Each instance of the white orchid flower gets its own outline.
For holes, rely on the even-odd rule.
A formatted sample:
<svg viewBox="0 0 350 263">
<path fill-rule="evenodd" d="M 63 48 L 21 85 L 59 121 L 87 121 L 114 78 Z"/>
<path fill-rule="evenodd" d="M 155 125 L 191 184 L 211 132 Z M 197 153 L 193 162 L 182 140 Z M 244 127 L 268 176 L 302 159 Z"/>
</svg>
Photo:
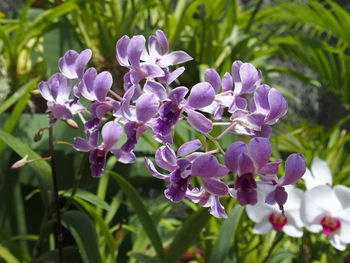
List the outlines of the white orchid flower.
<svg viewBox="0 0 350 263">
<path fill-rule="evenodd" d="M 346 244 L 350 243 L 350 189 L 342 185 L 336 185 L 333 189 L 326 185 L 319 185 L 309 190 L 304 194 L 304 198 L 301 209 L 301 216 L 306 228 L 311 232 L 322 232 L 325 236 L 329 238 L 331 244 L 338 250 L 345 250 Z"/>
<path fill-rule="evenodd" d="M 331 186 L 332 184 L 332 175 L 329 167 L 327 163 L 317 157 L 315 157 L 311 165 L 311 172 L 308 168 L 302 178 L 304 179 L 305 185 L 307 189 L 311 189 L 314 187 L 321 185 L 326 185 Z"/>
<path fill-rule="evenodd" d="M 303 228 L 303 223 L 300 216 L 300 212 L 301 202 L 303 198 L 303 191 L 292 186 L 286 186 L 285 189 L 288 194 L 288 199 L 284 207 L 285 216 L 282 216 L 281 212 L 277 204 L 273 205 L 269 205 L 265 203 L 264 195 L 260 193 L 258 195 L 258 201 L 256 205 L 252 206 L 247 206 L 246 209 L 248 217 L 254 222 L 256 223 L 252 231 L 256 234 L 264 234 L 272 231 L 273 230 L 278 231 L 282 231 L 288 235 L 294 237 L 300 237 L 303 235 L 302 226 Z"/>
</svg>

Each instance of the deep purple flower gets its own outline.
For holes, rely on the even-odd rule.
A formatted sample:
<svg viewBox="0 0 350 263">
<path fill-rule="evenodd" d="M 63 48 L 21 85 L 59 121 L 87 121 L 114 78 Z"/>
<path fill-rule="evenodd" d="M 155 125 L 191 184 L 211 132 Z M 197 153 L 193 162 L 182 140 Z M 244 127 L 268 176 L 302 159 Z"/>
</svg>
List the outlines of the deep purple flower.
<svg viewBox="0 0 350 263">
<path fill-rule="evenodd" d="M 164 180 L 168 187 L 164 192 L 166 197 L 173 202 L 179 202 L 185 198 L 195 201 L 200 201 L 200 196 L 193 186 L 189 183 L 191 179 L 196 176 L 202 178 L 202 186 L 205 192 L 216 197 L 223 196 L 228 194 L 228 188 L 226 184 L 220 181 L 220 179 L 224 178 L 228 172 L 228 169 L 224 166 L 219 164 L 216 158 L 211 155 L 203 153 L 191 153 L 201 146 L 200 142 L 197 139 L 186 143 L 180 147 L 177 154 L 167 145 L 161 147 L 156 151 L 155 159 L 158 166 L 170 172 L 168 175 L 160 174 L 155 168 L 151 160 L 145 159 L 146 165 L 150 173 L 157 178 Z M 188 155 L 182 158 L 178 155 Z M 204 206 L 205 202 L 204 201 L 200 203 Z M 218 205 L 213 203 L 210 207 L 213 205 Z"/>
<path fill-rule="evenodd" d="M 122 117 L 125 124 L 124 130 L 127 137 L 127 141 L 122 147 L 123 151 L 129 152 L 133 150 L 140 136 L 149 128 L 150 128 L 153 122 L 152 119 L 158 111 L 159 107 L 159 97 L 151 92 L 147 92 L 141 95 L 136 101 L 136 105 L 132 108 L 130 104 L 134 93 L 134 88 L 130 88 L 124 95 L 123 99 L 120 105 L 120 111 L 118 115 Z"/>
<path fill-rule="evenodd" d="M 119 148 L 112 148 L 119 140 L 122 134 L 122 129 L 118 123 L 114 121 L 106 122 L 101 131 L 103 140 L 101 144 L 98 144 L 99 136 L 100 132 L 96 130 L 92 132 L 88 139 L 86 139 L 79 137 L 75 138 L 75 141 L 73 146 L 76 150 L 86 152 L 90 152 L 89 159 L 92 177 L 98 177 L 102 176 L 105 168 L 105 165 L 108 152 L 112 152 L 115 156 L 117 160 L 123 163 L 130 163 L 135 161 L 137 159 L 133 153 L 128 153 Z"/>
<path fill-rule="evenodd" d="M 254 177 L 254 173 L 263 177 L 266 175 L 273 175 L 277 173 L 278 168 L 280 161 L 269 163 L 268 161 L 271 155 L 272 149 L 269 140 L 265 138 L 256 137 L 256 138 L 251 139 L 248 145 L 242 142 L 238 141 L 232 144 L 227 150 L 224 157 L 225 164 L 228 169 L 234 173 L 238 173 L 235 181 L 234 188 L 230 190 L 230 194 L 237 197 L 239 204 L 244 205 L 248 204 L 253 205 L 257 202 L 257 184 Z"/>
<path fill-rule="evenodd" d="M 306 170 L 306 163 L 303 154 L 291 154 L 287 159 L 285 165 L 285 175 L 278 179 L 277 176 L 264 180 L 261 184 L 262 188 L 267 194 L 266 199 L 266 203 L 273 205 L 277 203 L 282 211 L 283 213 L 283 205 L 287 202 L 288 195 L 284 187 L 284 186 L 294 184 L 303 176 Z"/>
<path fill-rule="evenodd" d="M 159 117 L 153 127 L 155 138 L 163 142 L 171 142 L 171 129 L 177 122 L 184 111 L 187 115 L 187 120 L 193 128 L 203 133 L 207 133 L 211 131 L 213 123 L 202 114 L 196 111 L 196 110 L 207 106 L 211 104 L 215 97 L 215 92 L 212 86 L 206 82 L 202 82 L 193 86 L 187 99 L 184 99 L 189 90 L 185 87 L 177 87 L 170 92 L 168 97 L 169 101 L 165 102 L 161 107 L 159 111 Z"/>
<path fill-rule="evenodd" d="M 80 54 L 73 50 L 71 50 L 67 51 L 63 57 L 59 59 L 58 66 L 62 74 L 66 77 L 70 79 L 77 79 L 81 80 L 83 76 L 85 67 L 91 58 L 92 54 L 91 50 L 89 49 L 84 49 Z"/>
</svg>

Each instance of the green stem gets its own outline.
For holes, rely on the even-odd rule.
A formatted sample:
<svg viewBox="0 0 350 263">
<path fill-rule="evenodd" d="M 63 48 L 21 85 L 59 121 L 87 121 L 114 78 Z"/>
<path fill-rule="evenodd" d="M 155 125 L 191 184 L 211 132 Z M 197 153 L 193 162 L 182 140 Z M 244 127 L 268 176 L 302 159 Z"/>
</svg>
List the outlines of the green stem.
<svg viewBox="0 0 350 263">
<path fill-rule="evenodd" d="M 53 182 L 53 188 L 55 201 L 56 219 L 56 245 L 58 249 L 59 259 L 59 263 L 63 263 L 64 262 L 63 255 L 63 239 L 61 223 L 60 204 L 58 192 L 58 183 L 56 171 L 56 165 L 55 158 L 54 145 L 53 127 L 49 127 L 49 148 L 51 159 L 50 163 L 51 165 L 52 174 Z"/>
<path fill-rule="evenodd" d="M 276 237 L 273 243 L 269 249 L 269 250 L 266 256 L 262 262 L 262 263 L 266 263 L 268 260 L 277 244 L 283 239 L 284 235 L 282 232 L 278 232 Z"/>
<path fill-rule="evenodd" d="M 213 142 L 220 152 L 220 153 L 225 154 L 225 152 L 219 143 L 216 139 L 217 138 L 215 138 L 209 134 L 203 134 L 206 138 L 212 142 Z"/>
</svg>

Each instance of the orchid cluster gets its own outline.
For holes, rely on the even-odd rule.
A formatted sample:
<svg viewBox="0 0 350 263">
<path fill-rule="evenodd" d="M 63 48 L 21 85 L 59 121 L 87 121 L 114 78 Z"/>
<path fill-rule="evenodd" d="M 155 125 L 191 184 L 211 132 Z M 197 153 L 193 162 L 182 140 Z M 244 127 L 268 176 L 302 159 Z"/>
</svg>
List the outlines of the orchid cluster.
<svg viewBox="0 0 350 263">
<path fill-rule="evenodd" d="M 303 176 L 306 192 L 292 186 L 285 187 L 288 194 L 288 199 L 284 207 L 286 217 L 282 217 L 278 212 L 278 206 L 269 206 L 264 202 L 262 194 L 259 193 L 258 203 L 254 206 L 248 206 L 247 211 L 248 217 L 256 223 L 254 227 L 253 232 L 257 234 L 264 234 L 273 230 L 278 231 L 282 231 L 288 235 L 294 237 L 302 237 L 304 227 L 311 232 L 316 233 L 322 232 L 323 236 L 327 237 L 332 245 L 339 250 L 346 250 L 346 245 L 350 243 L 350 188 L 342 185 L 335 185 L 332 189 L 332 176 L 329 168 L 326 162 L 317 157 L 312 161 L 311 168 L 311 172 L 308 168 Z"/>
<path fill-rule="evenodd" d="M 155 155 L 155 163 L 168 173 L 159 172 L 151 160 L 145 159 L 148 171 L 155 177 L 164 181 L 166 185 L 165 196 L 172 202 L 190 200 L 208 209 L 214 217 L 226 218 L 225 210 L 220 201 L 220 197 L 227 196 L 235 197 L 240 205 L 256 205 L 261 197 L 267 205 L 277 204 L 282 213 L 281 217 L 285 218 L 284 209 L 288 195 L 288 186 L 296 183 L 305 172 L 306 164 L 302 154 L 293 154 L 288 157 L 285 164 L 285 174 L 281 178 L 277 177 L 280 161 L 269 162 L 272 150 L 269 139 L 272 132 L 271 126 L 287 113 L 287 102 L 279 91 L 262 83 L 262 74 L 252 64 L 235 61 L 230 72 L 225 73 L 222 78 L 213 68 L 205 71 L 204 80 L 190 88 L 178 85 L 178 78 L 186 69 L 178 65 L 193 59 L 185 51 L 170 52 L 167 38 L 161 30 L 157 30 L 155 35 L 150 36 L 146 46 L 146 40 L 141 34 L 132 37 L 124 36 L 116 43 L 116 58 L 119 64 L 128 70 L 123 79 L 124 94 L 120 95 L 112 90 L 113 82 L 112 75 L 106 71 L 98 73 L 95 68 L 86 68 L 93 53 L 88 49 L 80 53 L 70 50 L 59 60 L 59 73 L 40 83 L 38 87 L 43 97 L 47 100 L 48 111 L 51 127 L 58 119 L 71 120 L 77 115 L 82 120 L 84 127 L 84 136 L 75 138 L 73 147 L 79 151 L 89 152 L 89 158 L 92 176 L 99 177 L 103 175 L 107 156 L 110 151 L 121 163 L 131 163 L 136 161 L 134 149 L 143 133 L 148 129 L 152 131 L 154 140 L 161 144 Z M 208 141 L 193 140 L 185 143 L 174 151 L 173 134 L 174 126 L 179 122 L 187 122 L 190 127 L 202 134 L 216 145 L 217 149 L 208 149 Z M 222 138 L 228 133 L 250 137 L 249 141 L 235 141 L 224 151 L 220 144 Z M 210 133 L 215 125 L 227 127 L 215 139 Z M 215 154 L 224 156 L 224 164 L 220 164 Z M 234 182 L 228 180 L 229 172 L 236 175 Z M 120 143 L 123 133 L 127 139 Z M 86 101 L 90 102 L 89 107 L 84 107 Z M 103 139 L 99 143 L 100 133 Z M 114 147 L 119 142 L 121 147 Z"/>
</svg>

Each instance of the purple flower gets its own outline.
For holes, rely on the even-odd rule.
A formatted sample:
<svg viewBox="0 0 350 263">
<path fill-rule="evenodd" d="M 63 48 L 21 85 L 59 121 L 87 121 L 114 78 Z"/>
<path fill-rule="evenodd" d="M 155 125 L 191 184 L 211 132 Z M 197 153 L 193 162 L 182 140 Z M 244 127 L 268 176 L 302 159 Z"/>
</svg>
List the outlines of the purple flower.
<svg viewBox="0 0 350 263">
<path fill-rule="evenodd" d="M 69 99 L 70 94 L 72 89 L 72 84 L 70 80 L 58 72 L 57 74 L 55 74 L 46 81 L 42 81 L 38 84 L 38 88 L 40 91 L 43 98 L 47 100 L 47 112 L 50 112 L 51 126 L 60 118 L 65 119 L 72 119 L 74 114 L 84 109 L 83 107 L 77 104 L 72 100 Z"/>
<path fill-rule="evenodd" d="M 201 146 L 200 142 L 197 139 L 186 143 L 180 147 L 177 154 L 167 145 L 161 147 L 156 151 L 155 159 L 158 166 L 170 172 L 168 175 L 160 174 L 155 168 L 151 160 L 145 159 L 146 165 L 150 173 L 157 178 L 164 180 L 168 187 L 164 192 L 166 197 L 173 202 L 179 202 L 186 198 L 198 202 L 202 199 L 204 200 L 199 203 L 205 207 L 210 207 L 218 205 L 216 202 L 208 203 L 209 195 L 213 195 L 215 200 L 219 196 L 223 196 L 228 194 L 228 186 L 219 180 L 227 176 L 228 170 L 225 166 L 219 164 L 216 158 L 211 155 L 203 153 L 191 153 Z M 201 194 L 190 184 L 190 180 L 196 176 L 202 178 L 202 187 Z M 188 155 L 185 157 L 180 159 L 180 155 Z"/>
<path fill-rule="evenodd" d="M 128 36 L 124 36 L 117 42 L 116 49 L 116 56 L 118 61 L 120 65 L 126 67 L 130 69 L 129 77 L 131 84 L 138 84 L 142 80 L 146 78 L 155 78 L 164 76 L 164 72 L 157 64 L 151 63 L 140 62 L 141 56 L 145 52 L 145 39 L 142 35 L 138 35 L 131 38 L 131 40 Z"/>
<path fill-rule="evenodd" d="M 277 173 L 278 168 L 280 161 L 269 163 L 268 161 L 271 155 L 272 149 L 269 140 L 265 138 L 256 137 L 256 138 L 251 139 L 248 145 L 242 142 L 238 141 L 232 144 L 227 150 L 224 157 L 225 164 L 228 169 L 237 175 L 234 185 L 234 189 L 230 189 L 230 194 L 237 197 L 239 204 L 244 205 L 248 204 L 253 205 L 257 203 L 257 184 L 254 177 L 254 174 L 258 174 L 262 176 L 267 175 L 273 175 Z"/>
<path fill-rule="evenodd" d="M 285 175 L 278 179 L 277 176 L 271 177 L 273 178 L 268 179 L 261 183 L 262 187 L 267 194 L 265 202 L 272 205 L 277 203 L 282 211 L 283 213 L 283 206 L 286 202 L 288 197 L 287 191 L 286 193 L 284 186 L 294 184 L 303 176 L 306 170 L 306 163 L 303 154 L 291 154 L 287 159 L 285 165 Z"/>
<path fill-rule="evenodd" d="M 136 100 L 136 104 L 134 108 L 131 108 L 130 102 L 135 90 L 133 86 L 125 93 L 120 105 L 120 110 L 119 115 L 124 118 L 123 122 L 125 123 L 124 131 L 127 136 L 127 140 L 122 147 L 123 150 L 127 152 L 131 152 L 134 148 L 141 134 L 151 127 L 152 123 L 152 119 L 158 111 L 159 107 L 159 97 L 153 93 L 147 92 L 143 94 Z"/>
<path fill-rule="evenodd" d="M 213 123 L 202 114 L 196 111 L 196 110 L 207 106 L 211 104 L 215 97 L 215 92 L 212 86 L 206 82 L 202 82 L 193 86 L 187 99 L 184 99 L 189 90 L 185 87 L 178 87 L 171 91 L 168 97 L 169 101 L 165 102 L 161 107 L 159 111 L 159 117 L 153 127 L 155 138 L 163 142 L 171 142 L 171 129 L 177 122 L 183 112 L 187 112 L 187 120 L 193 128 L 203 133 L 207 133 L 211 131 Z"/>
<path fill-rule="evenodd" d="M 73 50 L 71 50 L 67 51 L 63 57 L 59 59 L 58 66 L 62 74 L 66 77 L 70 79 L 77 79 L 81 80 L 83 76 L 85 67 L 91 58 L 92 54 L 91 50 L 89 49 L 84 49 L 80 54 Z"/>
<path fill-rule="evenodd" d="M 186 194 L 186 198 L 194 202 L 194 203 L 198 203 L 200 206 L 209 208 L 209 213 L 214 216 L 218 218 L 227 218 L 227 215 L 224 208 L 220 202 L 219 197 L 219 196 L 211 194 L 202 187 L 201 186 L 201 190 L 195 187 L 191 189 L 188 188 Z"/>
<path fill-rule="evenodd" d="M 108 152 L 112 152 L 115 156 L 117 160 L 123 163 L 130 163 L 135 161 L 137 159 L 133 153 L 125 153 L 122 149 L 118 148 L 112 148 L 119 140 L 122 134 L 122 129 L 118 123 L 114 121 L 106 122 L 101 131 L 103 140 L 101 144 L 98 144 L 99 137 L 100 131 L 96 130 L 92 132 L 88 139 L 85 139 L 80 137 L 76 138 L 73 146 L 76 150 L 86 152 L 90 152 L 89 159 L 92 177 L 98 177 L 102 176 L 105 168 L 105 165 Z"/>
<path fill-rule="evenodd" d="M 248 63 L 244 63 L 240 61 L 235 61 L 232 65 L 232 77 L 234 84 L 234 94 L 238 96 L 241 95 L 250 93 L 255 91 L 254 90 L 260 85 L 262 79 L 261 72 L 256 69 L 253 65 Z"/>
<path fill-rule="evenodd" d="M 155 35 L 150 36 L 148 40 L 148 53 L 144 52 L 141 59 L 149 63 L 158 65 L 159 67 L 164 68 L 175 65 L 183 63 L 193 59 L 193 58 L 183 51 L 179 51 L 169 52 L 169 44 L 167 39 L 165 35 L 162 30 L 157 30 Z"/>
</svg>

